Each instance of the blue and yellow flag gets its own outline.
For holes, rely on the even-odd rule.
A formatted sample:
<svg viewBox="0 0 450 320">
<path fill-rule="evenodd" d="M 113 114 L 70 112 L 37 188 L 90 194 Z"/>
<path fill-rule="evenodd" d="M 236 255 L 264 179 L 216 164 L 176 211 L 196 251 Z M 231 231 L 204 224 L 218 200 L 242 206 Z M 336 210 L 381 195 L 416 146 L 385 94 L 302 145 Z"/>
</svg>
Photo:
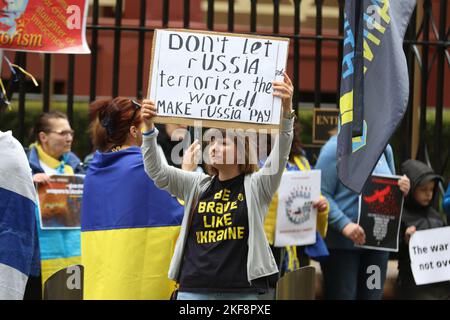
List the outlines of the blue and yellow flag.
<svg viewBox="0 0 450 320">
<path fill-rule="evenodd" d="M 40 217 L 39 206 L 37 206 L 35 213 L 36 217 L 39 242 L 41 263 L 42 287 L 44 289 L 45 283 L 53 274 L 72 265 L 80 264 L 80 229 L 42 229 L 40 222 Z M 58 160 L 47 154 L 39 144 L 32 144 L 30 151 L 29 160 L 32 170 L 42 169 L 41 164 L 45 164 L 49 168 L 55 170 L 57 174 L 62 174 L 73 175 L 74 171 L 73 167 L 67 163 L 72 161 L 76 161 L 73 154 L 67 153 L 61 158 L 64 160 Z"/>
<path fill-rule="evenodd" d="M 118 152 L 104 153 L 96 152 L 89 168 L 85 179 L 81 219 L 82 263 L 84 267 L 84 299 L 168 299 L 176 284 L 168 279 L 169 264 L 172 257 L 184 210 L 177 200 L 168 193 L 157 188 L 145 172 L 140 147 L 131 147 Z"/>
<path fill-rule="evenodd" d="M 340 181 L 347 187 L 360 194 L 364 185 L 385 149 L 391 136 L 394 132 L 402 119 L 407 107 L 409 92 L 409 83 L 407 65 L 403 49 L 403 40 L 410 17 L 416 4 L 416 0 L 346 0 L 345 7 L 344 36 L 344 50 L 341 82 L 340 105 L 340 127 L 337 150 L 337 170 Z"/>
</svg>

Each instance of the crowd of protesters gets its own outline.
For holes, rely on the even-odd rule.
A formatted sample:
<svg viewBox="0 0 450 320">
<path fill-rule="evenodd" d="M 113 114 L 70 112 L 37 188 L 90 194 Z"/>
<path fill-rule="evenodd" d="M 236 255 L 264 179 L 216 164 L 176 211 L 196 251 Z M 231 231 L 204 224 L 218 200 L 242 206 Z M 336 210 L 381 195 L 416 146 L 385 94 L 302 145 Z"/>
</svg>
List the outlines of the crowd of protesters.
<svg viewBox="0 0 450 320">
<path fill-rule="evenodd" d="M 300 140 L 300 127 L 292 108 L 292 83 L 286 74 L 285 82 L 273 82 L 274 95 L 282 99 L 282 118 L 279 134 L 271 139 L 272 150 L 267 157 L 254 160 L 260 145 L 256 145 L 247 137 L 229 136 L 225 130 L 211 129 L 205 133 L 206 141 L 196 141 L 185 151 L 183 164 L 175 157 L 180 156 L 177 147 L 188 132 L 187 127 L 179 125 L 153 125 L 153 118 L 157 115 L 154 103 L 148 99 L 140 102 L 126 98 L 96 101 L 91 106 L 92 120 L 90 130 L 94 152 L 87 158 L 89 163 L 84 165 L 71 150 L 74 132 L 64 113 L 54 111 L 42 114 L 35 125 L 35 142 L 24 150 L 10 132 L 0 132 L 0 240 L 3 244 L 0 250 L 0 299 L 39 299 L 46 280 L 57 271 L 72 265 L 84 265 L 84 299 L 167 299 L 171 296 L 178 299 L 274 299 L 276 283 L 281 276 L 310 264 L 311 259 L 319 261 L 323 277 L 324 299 L 382 299 L 390 253 L 356 247 L 365 243 L 365 231 L 357 222 L 359 196 L 340 183 L 336 170 L 336 136 L 332 136 L 322 149 L 316 165 L 312 167 L 305 156 Z M 425 164 L 415 160 L 409 160 L 402 165 L 402 175 L 397 183 L 405 198 L 399 241 L 397 293 L 401 299 L 450 299 L 449 281 L 421 286 L 416 285 L 411 271 L 408 247 L 409 240 L 416 231 L 446 226 L 445 218 L 432 207 L 438 184 L 445 181 Z M 321 169 L 321 196 L 312 202 L 318 213 L 315 245 L 274 248 L 274 236 L 278 198 L 277 191 L 284 171 L 306 171 L 313 169 Z M 51 175 L 68 175 L 81 174 L 85 175 L 80 229 L 60 230 L 43 230 L 40 224 L 35 186 L 49 183 Z M 392 148 L 388 146 L 373 170 L 373 174 L 396 175 Z M 381 271 L 381 287 L 373 289 L 367 287 L 367 267 L 375 264 Z M 227 228 L 222 233 L 205 230 L 203 222 L 209 219 L 216 222 L 228 219 Z M 450 216 L 450 185 L 442 201 L 443 211 Z M 196 165 L 204 142 L 207 160 L 201 168 Z M 227 217 L 217 208 L 230 207 Z M 212 214 L 206 215 L 205 208 L 211 209 Z"/>
</svg>

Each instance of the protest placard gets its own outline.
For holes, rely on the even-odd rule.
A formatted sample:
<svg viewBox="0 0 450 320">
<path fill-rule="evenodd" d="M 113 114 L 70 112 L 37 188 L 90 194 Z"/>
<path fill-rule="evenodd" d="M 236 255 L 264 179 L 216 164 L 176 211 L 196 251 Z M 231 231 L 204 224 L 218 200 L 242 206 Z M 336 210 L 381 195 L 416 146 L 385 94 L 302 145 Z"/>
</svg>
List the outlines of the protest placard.
<svg viewBox="0 0 450 320">
<path fill-rule="evenodd" d="M 213 32 L 168 29 L 170 30 L 156 30 L 153 39 L 153 47 L 148 94 L 148 98 L 156 103 L 158 117 L 155 117 L 155 122 L 193 125 L 195 120 L 202 120 L 202 126 L 220 128 L 261 129 L 278 128 L 281 120 L 281 99 L 273 96 L 272 80 L 283 81 L 283 72 L 285 72 L 289 43 L 289 39 Z"/>
<path fill-rule="evenodd" d="M 312 206 L 312 202 L 319 199 L 320 195 L 320 188 L 321 170 L 311 170 L 307 171 L 294 171 L 284 172 L 281 181 L 278 191 L 278 205 L 274 247 L 295 246 L 312 244 L 316 242 L 316 232 L 317 210 Z"/>
<path fill-rule="evenodd" d="M 48 184 L 38 184 L 37 190 L 39 202 L 38 201 L 39 208 L 40 224 L 42 229 L 80 229 L 80 217 L 83 191 L 84 175 L 52 175 Z"/>
<path fill-rule="evenodd" d="M 411 262 L 411 268 L 416 284 L 420 285 L 450 280 L 450 227 L 444 227 L 418 231 L 416 231 L 412 236 L 409 243 L 409 251 Z"/>
<path fill-rule="evenodd" d="M 365 244 L 359 247 L 367 248 L 377 250 L 398 252 L 398 236 L 399 232 L 404 199 L 403 194 L 398 185 L 399 176 L 394 176 L 372 175 L 365 186 L 362 193 L 359 198 L 359 205 L 358 224 L 364 229 L 366 238 Z"/>
<path fill-rule="evenodd" d="M 69 54 L 90 53 L 86 40 L 86 22 L 88 7 L 87 0 L 28 0 L 26 1 L 15 1 L 16 3 L 12 5 L 6 5 L 1 9 L 0 20 L 0 48 L 9 50 L 53 53 L 64 53 Z"/>
</svg>

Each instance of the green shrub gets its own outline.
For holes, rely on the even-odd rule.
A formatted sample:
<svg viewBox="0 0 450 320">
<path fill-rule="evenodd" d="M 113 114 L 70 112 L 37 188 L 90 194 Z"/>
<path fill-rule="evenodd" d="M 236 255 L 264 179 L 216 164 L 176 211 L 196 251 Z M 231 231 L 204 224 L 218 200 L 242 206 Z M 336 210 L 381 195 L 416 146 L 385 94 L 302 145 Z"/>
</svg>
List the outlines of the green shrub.
<svg viewBox="0 0 450 320">
<path fill-rule="evenodd" d="M 88 112 L 88 103 L 74 103 L 74 118 L 71 124 L 75 132 L 75 137 L 73 145 L 73 151 L 83 160 L 86 155 L 90 153 L 91 149 L 91 145 L 88 130 L 89 125 Z M 41 101 L 37 101 L 27 100 L 25 106 L 25 135 L 23 143 L 24 147 L 28 147 L 34 141 L 34 137 L 32 137 L 33 128 L 39 116 L 42 112 L 43 106 Z M 18 138 L 19 132 L 19 127 L 18 106 L 17 101 L 12 101 L 12 111 L 5 110 L 0 113 L 0 130 L 3 131 L 12 130 L 14 136 Z M 66 102 L 53 102 L 50 109 L 66 112 Z"/>
</svg>

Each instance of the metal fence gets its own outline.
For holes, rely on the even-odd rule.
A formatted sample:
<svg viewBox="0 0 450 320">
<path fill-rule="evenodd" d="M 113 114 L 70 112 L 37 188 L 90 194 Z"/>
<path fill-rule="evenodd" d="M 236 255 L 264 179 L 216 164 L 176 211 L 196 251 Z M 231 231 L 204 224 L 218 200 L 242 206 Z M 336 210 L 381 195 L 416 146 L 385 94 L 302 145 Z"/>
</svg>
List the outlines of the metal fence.
<svg viewBox="0 0 450 320">
<path fill-rule="evenodd" d="M 418 0 L 418 5 L 411 20 L 404 42 L 404 48 L 408 61 L 410 81 L 410 96 L 408 110 L 400 128 L 407 138 L 413 136 L 413 104 L 415 91 L 420 90 L 420 108 L 419 145 L 418 158 L 431 162 L 437 172 L 443 172 L 448 163 L 449 151 L 449 141 L 443 141 L 444 90 L 450 89 L 444 87 L 444 75 L 450 64 L 450 56 L 448 50 L 449 43 L 448 38 L 450 30 L 447 23 L 448 0 Z M 273 19 L 272 30 L 270 34 L 258 32 L 258 0 L 249 0 L 250 6 L 248 32 L 276 36 L 290 37 L 293 48 L 293 82 L 296 89 L 294 96 L 294 106 L 298 106 L 300 84 L 304 79 L 299 71 L 301 67 L 300 51 L 305 42 L 315 42 L 314 87 L 312 102 L 316 108 L 321 106 L 323 97 L 322 83 L 323 69 L 322 49 L 325 43 L 331 42 L 337 45 L 338 68 L 336 74 L 331 75 L 326 70 L 326 76 L 337 77 L 336 95 L 336 105 L 338 105 L 343 43 L 344 0 L 333 0 L 339 6 L 338 29 L 335 36 L 323 35 L 323 15 L 324 3 L 332 0 L 316 0 L 315 5 L 316 9 L 315 34 L 305 34 L 301 29 L 300 17 L 302 0 L 292 0 L 293 19 L 291 32 L 280 33 L 280 0 L 273 0 Z M 116 0 L 114 25 L 101 25 L 99 17 L 99 0 L 94 0 L 91 9 L 91 22 L 87 27 L 90 31 L 90 46 L 92 53 L 90 59 L 90 80 L 89 100 L 93 101 L 97 98 L 98 66 L 98 44 L 103 31 L 114 31 L 111 89 L 111 96 L 117 96 L 120 92 L 119 87 L 121 55 L 121 40 L 124 32 L 132 32 L 137 35 L 138 47 L 136 55 L 136 80 L 135 96 L 141 99 L 144 95 L 144 50 L 147 33 L 152 33 L 154 29 L 147 26 L 147 7 L 152 0 L 133 1 L 139 8 L 139 25 L 132 27 L 122 25 L 122 0 Z M 26 84 L 24 78 L 20 77 L 19 83 L 9 82 L 8 93 L 10 97 L 14 91 L 18 92 L 19 126 L 17 135 L 20 141 L 24 139 L 25 131 L 25 118 Z M 159 28 L 169 27 L 169 12 L 174 5 L 183 4 L 183 12 L 182 27 L 190 28 L 190 0 L 176 1 L 162 0 L 161 22 Z M 52 54 L 45 54 L 42 82 L 42 92 L 43 111 L 49 111 L 51 96 L 51 63 L 53 58 Z M 428 159 L 426 132 L 426 114 L 429 98 L 435 94 L 435 122 L 432 140 L 434 148 L 433 159 Z M 74 107 L 75 56 L 69 54 L 67 76 L 67 112 L 69 119 L 73 121 Z M 204 29 L 215 30 L 215 0 L 205 0 L 207 6 Z M 226 31 L 234 32 L 236 23 L 235 14 L 235 0 L 228 0 Z M 413 142 L 409 139 L 401 144 L 400 156 L 402 160 L 410 157 Z M 16 53 L 14 62 L 26 68 L 27 53 Z M 429 79 L 433 64 L 437 64 L 436 79 Z M 436 92 L 429 92 L 428 85 L 431 80 L 436 82 Z M 420 18 L 420 27 L 416 28 L 419 18 L 417 13 L 419 7 L 423 8 L 423 14 Z M 419 87 L 415 86 L 413 80 L 417 75 L 421 81 Z M 439 7 L 439 17 L 434 17 L 432 8 Z M 417 62 L 419 66 L 419 75 L 414 67 Z"/>
</svg>

